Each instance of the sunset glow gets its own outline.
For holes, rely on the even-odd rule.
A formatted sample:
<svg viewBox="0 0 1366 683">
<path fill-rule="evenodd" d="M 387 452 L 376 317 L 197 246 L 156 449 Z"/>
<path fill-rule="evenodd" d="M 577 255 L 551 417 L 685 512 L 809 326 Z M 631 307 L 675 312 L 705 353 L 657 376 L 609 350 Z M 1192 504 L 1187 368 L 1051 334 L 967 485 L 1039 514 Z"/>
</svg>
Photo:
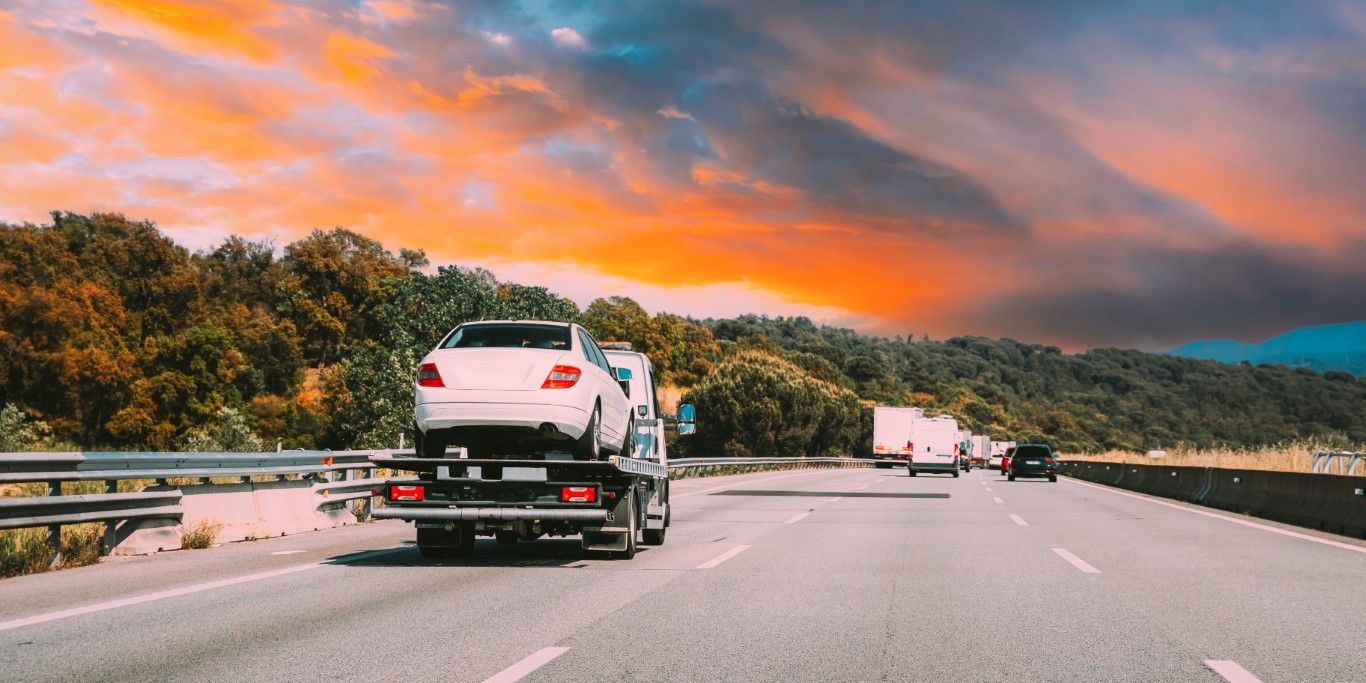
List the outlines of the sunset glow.
<svg viewBox="0 0 1366 683">
<path fill-rule="evenodd" d="M 762 313 L 806 314 L 880 334 L 1007 336 L 1077 349 L 1102 344 L 1160 349 L 1199 337 L 1256 338 L 1297 326 L 1366 318 L 1366 9 L 1358 2 L 1309 2 L 1252 9 L 1171 9 L 1148 2 L 1046 9 L 1045 3 L 954 3 L 932 10 L 915 3 L 853 13 L 831 2 L 785 3 L 782 11 L 742 0 L 613 4 L 386 1 L 21 0 L 0 14 L 0 221 L 42 223 L 53 209 L 147 217 L 184 244 L 201 249 L 232 233 L 284 243 L 318 227 L 347 226 L 397 247 L 424 248 L 433 262 L 481 266 L 576 296 L 637 295 L 653 309 L 696 315 L 734 315 L 737 300 Z"/>
</svg>

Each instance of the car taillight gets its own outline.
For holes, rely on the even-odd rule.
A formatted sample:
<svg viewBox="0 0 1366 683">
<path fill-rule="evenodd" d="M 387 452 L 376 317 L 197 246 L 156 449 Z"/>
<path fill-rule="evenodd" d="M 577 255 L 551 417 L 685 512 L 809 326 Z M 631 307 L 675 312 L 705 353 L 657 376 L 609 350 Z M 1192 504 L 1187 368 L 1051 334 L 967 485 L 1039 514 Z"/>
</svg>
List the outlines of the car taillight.
<svg viewBox="0 0 1366 683">
<path fill-rule="evenodd" d="M 417 382 L 419 386 L 430 387 L 445 387 L 436 365 L 433 363 L 424 363 L 419 367 L 417 377 Z"/>
<path fill-rule="evenodd" d="M 581 370 L 576 367 L 564 365 L 556 365 L 552 369 L 543 383 L 541 388 L 545 389 L 564 388 L 569 388 L 574 386 L 579 380 L 581 376 Z"/>
<path fill-rule="evenodd" d="M 390 486 L 389 499 L 395 501 L 411 501 L 415 502 L 425 500 L 425 486 L 421 485 L 399 485 L 395 484 Z"/>
<path fill-rule="evenodd" d="M 1055 463 L 1055 459 L 1052 457 L 1045 457 L 1044 460 L 1046 463 L 1051 464 Z"/>
<path fill-rule="evenodd" d="M 560 500 L 564 502 L 595 503 L 597 498 L 597 491 L 595 487 L 589 486 L 582 487 L 572 486 L 566 486 L 561 489 Z"/>
</svg>

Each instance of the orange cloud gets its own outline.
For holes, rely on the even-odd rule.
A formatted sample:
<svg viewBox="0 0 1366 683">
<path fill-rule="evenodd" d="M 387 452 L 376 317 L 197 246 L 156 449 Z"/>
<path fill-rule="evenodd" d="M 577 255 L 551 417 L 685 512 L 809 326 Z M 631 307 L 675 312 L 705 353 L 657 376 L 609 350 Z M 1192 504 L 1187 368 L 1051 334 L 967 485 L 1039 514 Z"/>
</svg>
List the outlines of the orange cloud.
<svg viewBox="0 0 1366 683">
<path fill-rule="evenodd" d="M 236 0 L 232 2 L 220 2 L 213 0 L 91 0 L 96 4 L 105 6 L 167 34 L 171 39 L 189 49 L 204 48 L 218 52 L 241 54 L 257 61 L 274 59 L 279 53 L 277 47 L 259 35 L 254 29 L 264 24 L 272 23 L 272 16 L 279 7 L 269 0 Z"/>
<path fill-rule="evenodd" d="M 323 52 L 327 60 L 346 81 L 353 85 L 362 85 L 377 77 L 383 71 L 376 63 L 382 59 L 392 57 L 395 53 L 383 46 L 339 30 L 329 34 L 323 46 Z"/>
</svg>

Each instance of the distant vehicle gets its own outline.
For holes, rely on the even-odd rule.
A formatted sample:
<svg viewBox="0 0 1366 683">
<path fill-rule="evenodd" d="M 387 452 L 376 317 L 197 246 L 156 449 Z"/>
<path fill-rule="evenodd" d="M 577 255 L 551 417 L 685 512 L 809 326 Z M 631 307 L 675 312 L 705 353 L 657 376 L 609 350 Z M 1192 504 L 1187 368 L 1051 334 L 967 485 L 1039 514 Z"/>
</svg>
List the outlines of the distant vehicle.
<svg viewBox="0 0 1366 683">
<path fill-rule="evenodd" d="M 1013 445 L 1008 447 L 1002 457 L 1001 468 L 1002 474 L 1007 473 L 1010 461 L 1017 447 Z"/>
<path fill-rule="evenodd" d="M 960 459 L 959 451 L 961 447 L 958 441 L 958 425 L 956 419 L 946 414 L 930 418 L 918 418 L 913 421 L 911 438 L 914 445 L 913 452 L 908 463 L 909 476 L 915 476 L 921 472 L 931 473 L 935 472 L 952 474 L 955 478 L 959 477 Z"/>
<path fill-rule="evenodd" d="M 634 412 L 628 401 L 629 380 L 620 380 L 590 333 L 577 324 L 542 321 L 488 321 L 459 324 L 421 361 L 415 383 L 416 447 L 423 458 L 441 458 L 448 446 L 464 446 L 470 457 L 488 457 L 514 453 L 570 451 L 577 460 L 598 460 L 606 454 L 631 454 L 634 436 Z"/>
<path fill-rule="evenodd" d="M 1008 468 L 1008 480 L 1013 481 L 1021 477 L 1047 477 L 1050 482 L 1057 482 L 1056 461 L 1049 446 L 1040 444 L 1025 444 L 1017 447 L 1012 455 Z"/>
<path fill-rule="evenodd" d="M 989 469 L 996 470 L 1003 470 L 1002 464 L 1003 458 L 1007 449 L 1015 446 L 1014 442 L 1004 441 L 990 441 L 990 450 Z"/>
<path fill-rule="evenodd" d="M 991 441 L 989 436 L 982 434 L 972 437 L 973 450 L 970 459 L 970 465 L 982 470 L 987 467 L 991 451 Z"/>
<path fill-rule="evenodd" d="M 971 458 L 974 443 L 973 438 L 973 433 L 969 430 L 960 430 L 958 433 L 958 447 L 957 452 L 959 456 L 959 466 L 962 471 L 970 471 L 971 467 Z"/>
<path fill-rule="evenodd" d="M 908 461 L 913 447 L 911 435 L 913 420 L 923 417 L 923 412 L 920 408 L 910 407 L 875 406 L 873 417 L 873 455 L 877 467 L 886 468 Z"/>
</svg>

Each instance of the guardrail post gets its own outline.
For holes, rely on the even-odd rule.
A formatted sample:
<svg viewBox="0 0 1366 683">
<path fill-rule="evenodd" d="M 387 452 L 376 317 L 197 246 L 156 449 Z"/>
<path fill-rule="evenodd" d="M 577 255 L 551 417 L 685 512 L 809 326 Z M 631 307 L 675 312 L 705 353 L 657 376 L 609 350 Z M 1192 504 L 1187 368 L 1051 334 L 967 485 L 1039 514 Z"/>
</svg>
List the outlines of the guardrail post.
<svg viewBox="0 0 1366 683">
<path fill-rule="evenodd" d="M 106 556 L 112 553 L 117 541 L 117 535 L 116 530 L 117 520 L 109 520 L 104 522 L 103 538 L 100 551 L 101 556 Z M 118 493 L 118 480 L 106 480 L 104 484 L 104 492 L 107 494 L 114 494 Z"/>
<path fill-rule="evenodd" d="M 60 566 L 63 560 L 61 542 L 61 524 L 52 524 L 48 526 L 48 535 L 47 542 L 52 554 L 51 567 L 55 568 Z M 51 496 L 62 496 L 62 483 L 59 479 L 47 482 L 47 488 L 46 495 Z"/>
</svg>

